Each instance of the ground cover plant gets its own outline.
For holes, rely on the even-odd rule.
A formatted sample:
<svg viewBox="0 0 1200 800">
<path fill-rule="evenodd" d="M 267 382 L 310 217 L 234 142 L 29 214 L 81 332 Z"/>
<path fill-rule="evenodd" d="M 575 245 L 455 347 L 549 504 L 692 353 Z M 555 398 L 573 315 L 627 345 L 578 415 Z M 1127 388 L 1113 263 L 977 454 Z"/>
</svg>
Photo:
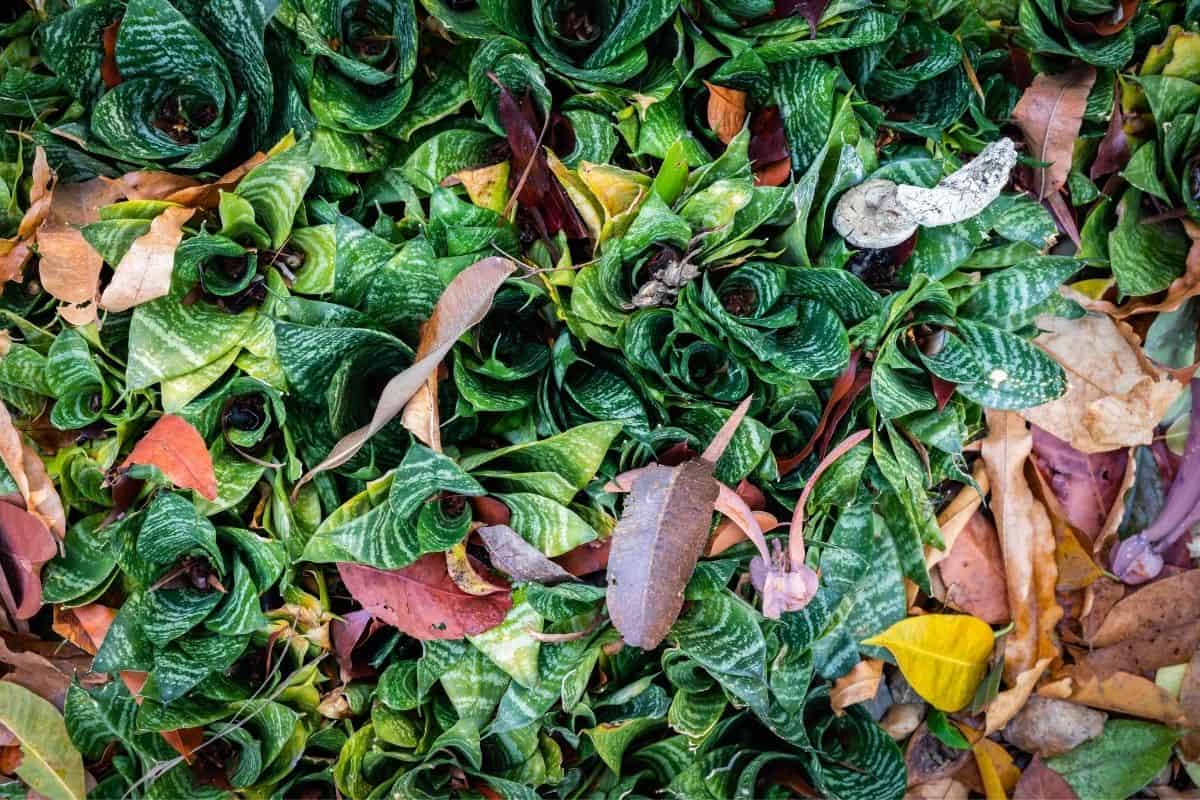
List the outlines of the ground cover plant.
<svg viewBox="0 0 1200 800">
<path fill-rule="evenodd" d="M 1200 407 L 1193 395 L 1200 282 L 1200 2 L 1151 0 L 25 0 L 0 12 L 0 798 L 698 798 L 1183 798 L 1200 796 L 1200 542 Z"/>
</svg>

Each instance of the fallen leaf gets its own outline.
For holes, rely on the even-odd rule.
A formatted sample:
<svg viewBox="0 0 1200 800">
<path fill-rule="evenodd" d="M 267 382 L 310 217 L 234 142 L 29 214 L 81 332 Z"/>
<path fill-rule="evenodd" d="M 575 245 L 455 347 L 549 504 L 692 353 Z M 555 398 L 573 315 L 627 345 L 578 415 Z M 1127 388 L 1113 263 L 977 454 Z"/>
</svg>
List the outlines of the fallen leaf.
<svg viewBox="0 0 1200 800">
<path fill-rule="evenodd" d="M 217 500 L 218 488 L 211 455 L 204 441 L 194 427 L 181 417 L 168 414 L 162 417 L 151 427 L 126 458 L 122 466 L 127 467 L 133 464 L 155 465 L 175 486 L 193 490 L 210 501 Z"/>
<path fill-rule="evenodd" d="M 979 490 L 969 485 L 964 485 L 939 514 L 937 520 L 945 548 L 941 550 L 930 546 L 925 547 L 926 565 L 930 570 L 947 556 L 957 538 L 970 522 L 980 507 L 990 488 L 986 469 L 982 461 L 977 461 L 971 475 L 979 486 Z"/>
<path fill-rule="evenodd" d="M 401 569 L 383 570 L 352 563 L 338 563 L 339 574 L 348 591 L 360 605 L 378 619 L 417 639 L 460 639 L 464 636 L 482 633 L 500 624 L 512 606 L 511 594 L 493 594 L 480 597 L 467 594 L 457 587 L 448 575 L 444 556 L 440 553 L 430 553 Z"/>
<path fill-rule="evenodd" d="M 1000 692 L 987 706 L 985 720 L 985 735 L 989 735 L 1004 728 L 1025 705 L 1038 681 L 1045 672 L 1051 662 L 1050 658 L 1043 658 L 1036 663 L 1033 668 L 1019 675 L 1011 688 Z"/>
<path fill-rule="evenodd" d="M 828 0 L 776 0 L 774 12 L 774 16 L 778 18 L 784 18 L 792 16 L 801 16 L 809 23 L 809 38 L 815 38 L 818 24 L 828 4 Z"/>
<path fill-rule="evenodd" d="M 971 750 L 980 774 L 987 800 L 1005 800 L 1010 792 L 1014 789 L 1020 778 L 1020 771 L 1015 765 L 1012 757 L 1001 745 L 987 738 L 981 738 L 973 744 Z"/>
<path fill-rule="evenodd" d="M 572 575 L 577 577 L 591 574 L 606 569 L 611 551 L 612 537 L 584 543 L 552 560 L 561 566 Z"/>
<path fill-rule="evenodd" d="M 53 619 L 52 630 L 64 639 L 85 652 L 95 656 L 117 613 L 115 609 L 95 603 L 68 609 L 55 605 Z"/>
<path fill-rule="evenodd" d="M 489 525 L 476 530 L 487 549 L 493 566 L 507 574 L 515 581 L 521 582 L 530 581 L 548 585 L 574 579 L 570 572 L 549 559 L 507 525 Z"/>
<path fill-rule="evenodd" d="M 1115 9 L 1104 15 L 1093 18 L 1076 19 L 1071 13 L 1067 13 L 1064 20 L 1066 24 L 1073 32 L 1088 35 L 1105 37 L 1115 35 L 1125 28 L 1132 20 L 1137 12 L 1141 0 L 1120 0 Z"/>
<path fill-rule="evenodd" d="M 0 499 L 0 602 L 16 620 L 24 620 L 33 617 L 42 607 L 42 586 L 40 576 L 43 565 L 58 553 L 58 541 L 40 519 L 24 510 L 22 500 L 16 494 Z"/>
<path fill-rule="evenodd" d="M 1161 725 L 1134 720 L 1111 720 L 1105 726 L 1102 735 L 1062 755 L 1047 759 L 1046 765 L 1056 771 L 1071 785 L 1080 800 L 1107 800 L 1132 796 L 1148 783 L 1167 765 L 1180 733 Z"/>
<path fill-rule="evenodd" d="M 1039 73 L 1022 95 L 1012 113 L 1013 120 L 1025 136 L 1029 156 L 1041 162 L 1048 162 L 1049 166 L 1036 169 L 1037 199 L 1043 199 L 1064 187 L 1070 169 L 1074 145 L 1078 136 L 1090 91 L 1096 79 L 1096 70 L 1089 65 L 1077 65 L 1059 74 Z"/>
<path fill-rule="evenodd" d="M 1160 299 L 1156 300 L 1157 294 L 1149 297 L 1133 298 L 1119 306 L 1105 300 L 1096 300 L 1087 304 L 1088 309 L 1109 314 L 1118 319 L 1125 319 L 1135 315 L 1175 311 L 1189 299 L 1200 294 L 1200 226 L 1194 221 L 1186 218 L 1181 220 L 1191 242 L 1186 258 L 1184 274 L 1175 280 L 1169 285 Z"/>
<path fill-rule="evenodd" d="M 1061 507 L 1063 517 L 1074 528 L 1086 535 L 1089 544 L 1097 540 L 1121 491 L 1130 460 L 1129 449 L 1120 449 L 1104 452 L 1082 453 L 1067 442 L 1035 425 L 1032 430 L 1033 443 L 1032 452 L 1034 465 Z"/>
<path fill-rule="evenodd" d="M 81 682 L 94 683 L 95 676 L 90 673 L 90 658 L 76 648 L 64 645 L 59 642 L 45 642 L 29 637 L 5 633 L 0 635 L 0 663 L 10 668 L 2 679 L 20 685 L 51 703 L 61 712 L 71 680 L 78 678 Z"/>
<path fill-rule="evenodd" d="M 882 660 L 869 658 L 860 661 L 848 672 L 836 680 L 830 692 L 830 704 L 835 714 L 840 716 L 847 707 L 873 699 L 877 694 L 882 677 L 883 665 Z"/>
<path fill-rule="evenodd" d="M 614 626 L 622 635 L 627 644 L 650 650 L 660 643 L 678 616 L 683 604 L 683 591 L 707 542 L 713 509 L 719 490 L 712 463 L 697 458 L 674 467 L 652 465 L 635 478 L 622 515 L 612 536 L 613 544 L 608 563 L 608 607 Z"/>
<path fill-rule="evenodd" d="M 1055 558 L 1058 574 L 1056 587 L 1059 592 L 1071 592 L 1086 588 L 1101 578 L 1105 574 L 1081 543 L 1070 526 L 1056 521 L 1055 526 L 1055 539 L 1056 543 Z"/>
<path fill-rule="evenodd" d="M 1087 641 L 1094 648 L 1102 648 L 1127 640 L 1146 636 L 1155 631 L 1166 630 L 1197 621 L 1200 617 L 1200 570 L 1191 570 L 1162 579 L 1137 590 L 1115 604 L 1104 619 L 1100 627 Z"/>
<path fill-rule="evenodd" d="M 904 796 L 904 800 L 966 800 L 969 796 L 969 790 L 967 786 L 951 777 L 947 777 L 909 787 Z"/>
<path fill-rule="evenodd" d="M 451 579 L 458 588 L 467 594 L 474 596 L 484 596 L 497 593 L 508 593 L 508 585 L 494 583 L 485 576 L 486 568 L 479 562 L 468 555 L 465 541 L 457 544 L 445 551 L 445 559 L 447 571 Z"/>
<path fill-rule="evenodd" d="M 1032 438 L 1023 421 L 1015 413 L 988 410 L 988 437 L 983 441 L 981 453 L 988 472 L 991 491 L 991 507 L 1000 539 L 1007 581 L 1008 596 L 1014 629 L 1006 640 L 1004 675 L 1007 685 L 1014 685 L 1018 676 L 1034 667 L 1036 661 L 1059 654 L 1053 631 L 1063 613 L 1055 597 L 1057 571 L 1054 562 L 1055 542 L 1049 518 L 1043 505 L 1034 498 L 1023 472 L 1032 447 Z"/>
<path fill-rule="evenodd" d="M 885 647 L 894 655 L 905 678 L 918 694 L 937 709 L 950 712 L 959 710 L 970 702 L 986 671 L 994 640 L 991 628 L 983 621 L 967 615 L 928 614 L 901 620 L 882 633 L 864 641 L 863 644 Z"/>
<path fill-rule="evenodd" d="M 1188 716 L 1178 701 L 1153 681 L 1138 675 L 1121 671 L 1099 675 L 1084 665 L 1077 664 L 1064 670 L 1064 675 L 1072 680 L 1072 691 L 1068 701 L 1089 707 L 1157 721 L 1170 725 L 1184 725 Z"/>
<path fill-rule="evenodd" d="M 357 677 L 367 677 L 374 673 L 370 669 L 355 671 L 353 653 L 370 626 L 373 618 L 367 610 L 358 610 L 347 613 L 339 619 L 332 620 L 329 627 L 330 641 L 334 655 L 339 667 L 339 676 L 344 685 Z"/>
<path fill-rule="evenodd" d="M 970 750 L 952 748 L 945 744 L 933 734 L 925 723 L 921 723 L 909 739 L 905 749 L 908 786 L 918 786 L 948 778 L 957 774 L 970 755 Z"/>
<path fill-rule="evenodd" d="M 106 88 L 111 89 L 119 85 L 122 81 L 117 62 L 116 53 L 118 34 L 122 19 L 118 18 L 102 30 L 102 45 L 103 55 L 100 66 L 101 80 Z"/>
<path fill-rule="evenodd" d="M 1171 405 L 1184 389 L 1184 384 L 1154 365 L 1132 341 L 1133 333 L 1126 324 L 1096 313 L 1072 320 L 1048 316 L 1038 319 L 1042 331 L 1034 342 L 1064 367 L 1069 382 L 1066 393 L 1054 401 L 1019 412 L 1025 419 L 1083 453 L 1100 453 L 1152 442 L 1155 428 Z"/>
<path fill-rule="evenodd" d="M 1123 169 L 1130 159 L 1130 151 L 1124 128 L 1124 118 L 1121 107 L 1119 86 L 1114 86 L 1114 100 L 1106 131 L 1097 148 L 1097 152 L 1089 171 L 1089 176 L 1093 181 Z"/>
<path fill-rule="evenodd" d="M 1074 791 L 1059 773 L 1047 767 L 1040 757 L 1035 756 L 1022 773 L 1013 794 L 1012 800 L 1079 800 Z"/>
<path fill-rule="evenodd" d="M 95 178 L 81 183 L 56 185 L 53 189 L 46 218 L 39 227 L 36 235 L 39 257 L 39 278 L 44 289 L 61 302 L 77 307 L 93 302 L 98 294 L 103 257 L 87 243 L 80 231 L 81 226 L 98 221 L 100 209 L 123 197 L 125 192 L 122 187 L 102 178 Z"/>
<path fill-rule="evenodd" d="M 945 589 L 943 601 L 951 607 L 980 618 L 989 624 L 998 625 L 1007 623 L 1011 618 L 1008 600 L 1004 564 L 995 528 L 982 511 L 977 511 L 957 538 L 948 555 L 939 565 L 941 579 Z"/>
<path fill-rule="evenodd" d="M 339 440 L 324 460 L 302 477 L 296 485 L 293 494 L 316 474 L 339 466 L 351 458 L 375 434 L 399 414 L 411 398 L 428 380 L 459 337 L 482 320 L 490 308 L 495 294 L 505 280 L 515 269 L 515 264 L 506 258 L 488 257 L 469 266 L 452 279 L 436 304 L 431 316 L 422 329 L 422 339 L 430 342 L 427 355 L 414 361 L 412 365 L 390 379 L 385 386 L 369 423 Z"/>
<path fill-rule="evenodd" d="M 1043 757 L 1048 757 L 1067 752 L 1102 734 L 1107 717 L 1105 713 L 1063 700 L 1036 695 L 1031 697 L 1021 710 L 1004 728 L 1004 739 L 1022 750 Z"/>
<path fill-rule="evenodd" d="M 25 501 L 25 510 L 37 517 L 61 540 L 66 535 L 66 513 L 60 498 L 41 458 L 22 438 L 14 425 L 6 405 L 0 401 L 0 459 Z"/>
<path fill-rule="evenodd" d="M 175 253 L 183 237 L 183 225 L 195 214 L 194 209 L 171 206 L 153 219 L 147 233 L 135 239 L 115 269 L 112 279 L 101 296 L 100 307 L 108 311 L 121 312 L 166 295 L 170 289 Z"/>
<path fill-rule="evenodd" d="M 86 794 L 85 775 L 81 756 L 70 740 L 63 717 L 51 703 L 23 687 L 8 681 L 0 681 L 0 723 L 13 734 L 21 745 L 22 759 L 15 772 L 31 789 L 49 800 L 84 800 Z"/>
<path fill-rule="evenodd" d="M 745 127 L 747 116 L 747 96 L 746 92 L 703 81 L 709 92 L 707 108 L 707 119 L 709 127 L 723 144 L 728 144 Z"/>
<path fill-rule="evenodd" d="M 1200 652 L 1195 652 L 1190 659 L 1181 682 L 1178 700 L 1187 718 L 1193 727 L 1200 727 Z"/>
<path fill-rule="evenodd" d="M 247 161 L 233 168 L 210 183 L 202 183 L 194 178 L 161 171 L 135 171 L 111 180 L 125 196 L 132 200 L 162 200 L 190 208 L 205 209 L 216 209 L 219 204 L 220 193 L 232 191 L 246 174 L 266 160 L 268 155 L 260 152 L 250 157 Z"/>
<path fill-rule="evenodd" d="M 900 703 L 891 706 L 879 721 L 880 726 L 894 741 L 902 741 L 907 739 L 922 723 L 925 713 L 925 705 L 921 703 Z"/>
</svg>

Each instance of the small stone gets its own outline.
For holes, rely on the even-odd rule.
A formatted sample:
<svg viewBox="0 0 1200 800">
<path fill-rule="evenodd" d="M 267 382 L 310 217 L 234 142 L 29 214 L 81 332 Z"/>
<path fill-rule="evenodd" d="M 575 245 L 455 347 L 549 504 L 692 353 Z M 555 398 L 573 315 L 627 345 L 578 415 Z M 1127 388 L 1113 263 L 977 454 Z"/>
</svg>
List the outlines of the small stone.
<svg viewBox="0 0 1200 800">
<path fill-rule="evenodd" d="M 904 704 L 892 705 L 879 721 L 881 727 L 894 741 L 902 741 L 914 732 L 921 724 L 924 718 L 925 708 L 924 703 L 906 703 Z"/>
<path fill-rule="evenodd" d="M 1046 758 L 1064 753 L 1097 736 L 1102 732 L 1107 715 L 1103 712 L 1070 702 L 1034 695 L 1004 730 L 1004 740 L 1024 751 Z"/>
</svg>

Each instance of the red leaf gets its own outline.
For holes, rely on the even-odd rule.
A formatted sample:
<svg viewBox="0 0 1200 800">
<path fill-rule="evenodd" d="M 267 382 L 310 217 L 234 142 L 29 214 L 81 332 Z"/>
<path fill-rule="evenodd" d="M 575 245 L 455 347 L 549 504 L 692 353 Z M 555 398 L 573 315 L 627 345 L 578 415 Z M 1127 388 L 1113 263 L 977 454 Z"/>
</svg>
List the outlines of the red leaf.
<svg viewBox="0 0 1200 800">
<path fill-rule="evenodd" d="M 1046 480 L 1063 509 L 1066 520 L 1093 542 L 1100 533 L 1118 496 L 1126 474 L 1129 455 L 1125 449 L 1085 455 L 1066 442 L 1034 425 L 1032 429 L 1034 463 Z"/>
<path fill-rule="evenodd" d="M 553 559 L 557 563 L 573 575 L 582 576 L 590 574 L 606 569 L 610 553 L 611 537 L 604 539 L 586 543 L 579 546 Z"/>
<path fill-rule="evenodd" d="M 790 162 L 790 154 L 780 112 L 778 106 L 766 106 L 755 111 L 751 117 L 750 128 L 751 137 L 748 146 L 748 155 L 755 168 L 767 168 L 782 160 Z"/>
<path fill-rule="evenodd" d="M 933 391 L 937 404 L 937 408 L 939 412 L 943 411 L 956 390 L 957 385 L 953 383 L 931 375 L 931 382 Z"/>
<path fill-rule="evenodd" d="M 1086 18 L 1078 21 L 1068 13 L 1065 17 L 1066 26 L 1075 33 L 1089 34 L 1097 36 L 1112 36 L 1124 29 L 1137 13 L 1140 0 L 1121 0 L 1119 6 L 1110 13 L 1107 18 Z"/>
<path fill-rule="evenodd" d="M 374 673 L 368 668 L 355 670 L 353 663 L 353 652 L 366 633 L 372 619 L 370 613 L 364 609 L 345 614 L 342 618 L 333 620 L 330 624 L 330 632 L 331 642 L 340 671 L 342 682 L 347 683 L 354 678 L 367 676 Z"/>
<path fill-rule="evenodd" d="M 431 552 L 408 566 L 397 570 L 383 570 L 352 563 L 338 563 L 339 574 L 348 591 L 371 615 L 417 639 L 459 639 L 467 635 L 479 634 L 501 623 L 512 606 L 511 593 L 472 596 L 460 590 L 448 574 L 444 554 Z"/>
<path fill-rule="evenodd" d="M 1106 133 L 1099 143 L 1096 155 L 1089 172 L 1089 176 L 1093 180 L 1118 171 L 1123 168 L 1130 158 L 1130 151 L 1124 129 L 1124 119 L 1119 98 L 1119 90 L 1115 86 L 1113 107 Z"/>
<path fill-rule="evenodd" d="M 194 427 L 180 417 L 168 414 L 159 419 L 139 442 L 123 463 L 123 468 L 135 463 L 156 466 L 172 483 L 181 488 L 192 489 L 210 501 L 216 501 L 218 490 L 211 456 L 204 441 Z"/>
<path fill-rule="evenodd" d="M 120 17 L 102 30 L 103 58 L 101 64 L 101 75 L 104 85 L 110 89 L 120 84 L 122 79 L 117 66 L 115 50 L 117 42 L 117 38 L 121 22 Z"/>
<path fill-rule="evenodd" d="M 1077 800 L 1077 794 L 1061 775 L 1045 765 L 1037 755 L 1023 772 L 1014 792 L 1012 800 L 1047 800 L 1052 797 L 1056 800 Z"/>
<path fill-rule="evenodd" d="M 28 619 L 38 612 L 42 604 L 42 588 L 40 572 L 43 565 L 57 554 L 57 540 L 41 520 L 24 510 L 18 495 L 0 498 L 0 601 L 16 619 Z"/>
</svg>

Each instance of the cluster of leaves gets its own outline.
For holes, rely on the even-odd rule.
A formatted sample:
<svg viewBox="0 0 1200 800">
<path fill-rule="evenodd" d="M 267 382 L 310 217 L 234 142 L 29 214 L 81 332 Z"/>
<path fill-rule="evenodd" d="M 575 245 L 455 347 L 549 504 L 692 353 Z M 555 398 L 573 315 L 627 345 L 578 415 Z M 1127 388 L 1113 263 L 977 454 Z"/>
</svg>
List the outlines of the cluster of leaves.
<svg viewBox="0 0 1200 800">
<path fill-rule="evenodd" d="M 1160 795 L 1200 783 L 1200 599 L 1188 543 L 1200 516 L 1200 427 L 1187 412 L 1200 300 L 1200 9 L 1196 2 L 764 0 L 33 0 L 0 16 L 0 797 L 396 797 L 411 798 L 832 797 L 1127 797 L 1156 780 Z"/>
</svg>

